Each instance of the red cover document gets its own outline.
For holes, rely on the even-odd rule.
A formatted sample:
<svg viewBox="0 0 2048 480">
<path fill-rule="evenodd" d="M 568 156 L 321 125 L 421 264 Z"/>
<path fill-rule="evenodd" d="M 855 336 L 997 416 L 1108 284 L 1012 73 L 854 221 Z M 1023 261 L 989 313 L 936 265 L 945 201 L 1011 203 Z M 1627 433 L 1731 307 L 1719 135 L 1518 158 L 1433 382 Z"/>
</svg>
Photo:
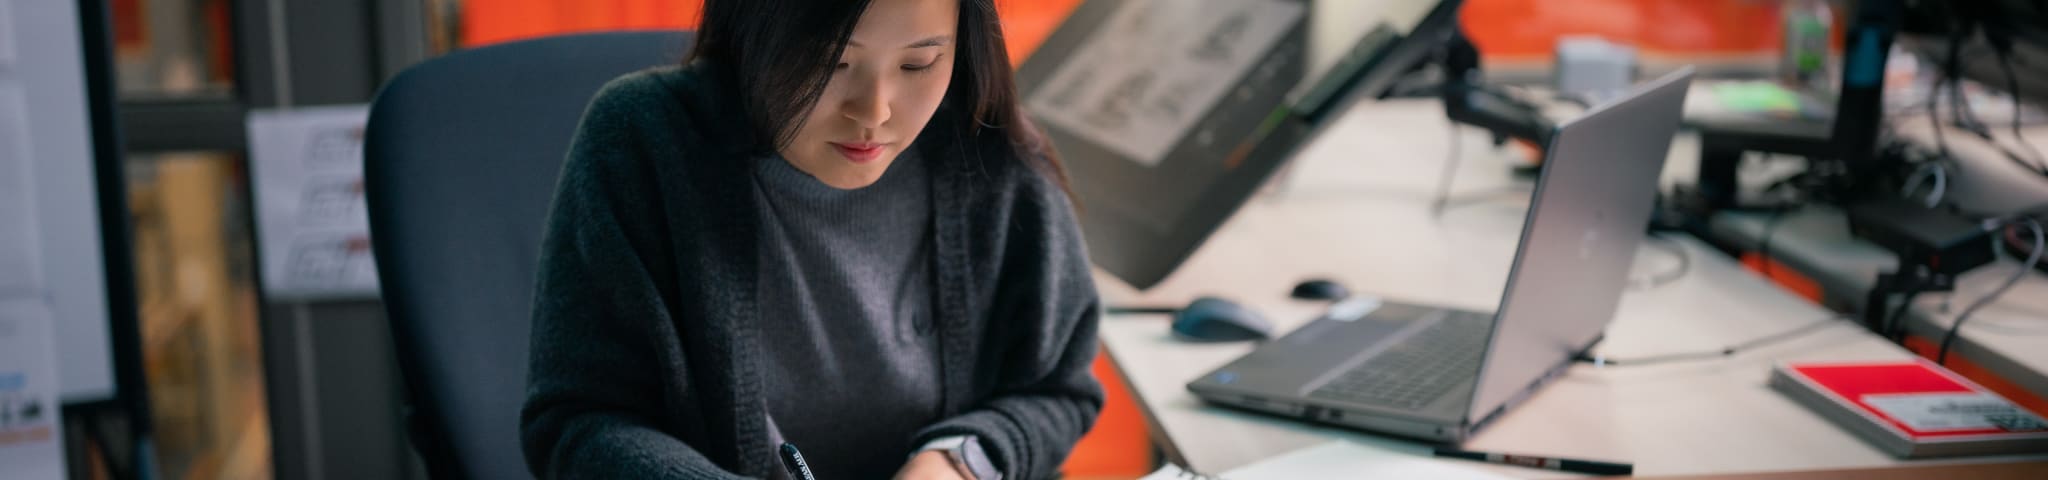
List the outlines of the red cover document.
<svg viewBox="0 0 2048 480">
<path fill-rule="evenodd" d="M 1892 362 L 1779 364 L 1770 383 L 1776 389 L 1897 456 L 1909 458 L 1939 456 L 2048 452 L 2048 422 L 2002 397 L 1932 362 L 1917 359 Z"/>
</svg>

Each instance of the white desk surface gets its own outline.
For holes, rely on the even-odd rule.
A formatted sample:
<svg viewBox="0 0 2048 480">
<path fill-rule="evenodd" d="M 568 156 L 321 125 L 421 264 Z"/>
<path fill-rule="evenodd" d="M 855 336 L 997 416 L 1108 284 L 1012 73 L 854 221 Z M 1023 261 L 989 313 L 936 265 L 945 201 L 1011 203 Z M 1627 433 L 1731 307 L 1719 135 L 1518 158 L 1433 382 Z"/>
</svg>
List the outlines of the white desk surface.
<svg viewBox="0 0 2048 480">
<path fill-rule="evenodd" d="M 1449 146 L 1447 121 L 1434 101 L 1393 101 L 1357 107 L 1340 119 L 1344 124 L 1304 151 L 1272 190 L 1245 206 L 1168 280 L 1142 293 L 1103 272 L 1095 275 L 1107 303 L 1115 305 L 1180 305 L 1200 295 L 1222 295 L 1262 311 L 1286 332 L 1319 314 L 1322 305 L 1287 298 L 1291 285 L 1311 276 L 1337 279 L 1355 290 L 1407 301 L 1489 310 L 1498 302 L 1526 207 L 1526 185 L 1516 190 L 1503 165 L 1507 151 L 1487 146 L 1476 129 L 1464 128 L 1458 192 L 1521 191 L 1451 209 L 1433 220 L 1428 210 Z M 1766 386 L 1773 362 L 1908 359 L 1909 353 L 1845 321 L 1787 341 L 1721 360 L 1607 369 L 1582 364 L 1463 446 L 1470 449 L 1634 462 L 1638 475 L 1669 475 L 1848 468 L 1903 464 Z M 1101 338 L 1170 457 L 1202 472 L 1219 472 L 1339 437 L 1423 453 L 1422 445 L 1206 405 L 1185 390 L 1184 383 L 1251 350 L 1252 344 L 1190 344 L 1171 339 L 1164 316 L 1114 316 L 1103 319 Z M 1695 239 L 1673 236 L 1691 258 L 1691 271 L 1670 285 L 1627 293 L 1599 353 L 1618 358 L 1710 350 L 1828 318 L 1833 314 L 1773 287 Z M 1638 275 L 1675 266 L 1671 253 L 1647 247 L 1638 262 Z M 1501 467 L 1494 471 L 1517 476 L 1545 476 L 1546 472 Z"/>
</svg>

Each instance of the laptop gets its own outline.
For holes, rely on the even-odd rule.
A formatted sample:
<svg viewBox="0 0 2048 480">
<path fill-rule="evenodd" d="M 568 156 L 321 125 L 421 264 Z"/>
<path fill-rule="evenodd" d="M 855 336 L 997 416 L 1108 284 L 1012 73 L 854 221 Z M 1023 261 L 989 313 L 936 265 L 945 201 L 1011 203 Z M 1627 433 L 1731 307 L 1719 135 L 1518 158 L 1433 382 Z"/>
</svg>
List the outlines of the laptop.
<svg viewBox="0 0 2048 480">
<path fill-rule="evenodd" d="M 1651 215 L 1658 180 L 1671 141 L 1681 121 L 1683 103 L 1693 75 L 1690 67 L 1667 75 L 1557 127 L 1535 190 L 1498 312 L 1481 312 L 1403 303 L 1356 295 L 1334 305 L 1323 316 L 1186 385 L 1197 397 L 1216 404 L 1321 423 L 1443 443 L 1460 443 L 1565 371 L 1577 357 L 1598 342 L 1616 310 L 1635 254 Z"/>
</svg>

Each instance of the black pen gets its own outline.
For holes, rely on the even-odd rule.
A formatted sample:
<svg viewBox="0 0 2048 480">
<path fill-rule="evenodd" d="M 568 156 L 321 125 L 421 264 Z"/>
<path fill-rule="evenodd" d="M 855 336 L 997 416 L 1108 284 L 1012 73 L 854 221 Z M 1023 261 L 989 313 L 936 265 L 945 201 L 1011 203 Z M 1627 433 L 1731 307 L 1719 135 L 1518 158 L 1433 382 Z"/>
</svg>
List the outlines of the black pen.
<svg viewBox="0 0 2048 480">
<path fill-rule="evenodd" d="M 792 443 L 783 442 L 780 447 L 782 461 L 789 474 L 796 479 L 805 480 L 815 480 L 815 479 L 802 455 Z"/>
<path fill-rule="evenodd" d="M 1471 460 L 1492 463 L 1597 475 L 1632 476 L 1632 464 L 1521 455 L 1467 451 L 1452 449 L 1438 448 L 1434 450 L 1434 456 Z"/>
</svg>

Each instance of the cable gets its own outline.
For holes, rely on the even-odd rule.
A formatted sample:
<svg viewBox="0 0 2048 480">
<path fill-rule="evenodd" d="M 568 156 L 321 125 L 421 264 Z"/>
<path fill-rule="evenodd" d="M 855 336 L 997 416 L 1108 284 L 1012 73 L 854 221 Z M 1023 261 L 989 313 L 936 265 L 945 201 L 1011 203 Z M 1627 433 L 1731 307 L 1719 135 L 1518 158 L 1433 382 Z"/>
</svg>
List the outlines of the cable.
<svg viewBox="0 0 2048 480">
<path fill-rule="evenodd" d="M 1907 179 L 1900 194 L 1909 196 L 1925 182 L 1931 180 L 1934 184 L 1924 200 L 1925 206 L 1929 208 L 1937 207 L 1945 196 L 1947 185 L 1946 167 L 1940 162 L 1927 162 L 1922 164 Z"/>
<path fill-rule="evenodd" d="M 1581 354 L 1573 359 L 1578 362 L 1591 363 L 1598 367 L 1623 366 L 1639 366 L 1687 361 L 1708 360 L 1733 356 L 1744 351 L 1791 339 L 1837 322 L 1847 317 L 1835 316 L 1785 331 L 1748 340 L 1716 350 L 1673 354 L 1647 356 L 1638 358 L 1616 359 L 1598 355 Z"/>
<path fill-rule="evenodd" d="M 2016 270 L 2014 274 L 1995 290 L 1973 302 L 1956 318 L 1941 340 L 1936 359 L 1938 364 L 1944 365 L 1948 354 L 1962 326 L 1974 313 L 2012 288 L 2034 268 L 2041 259 L 2044 242 L 2043 227 L 2039 221 L 2032 219 L 2026 219 L 2026 223 L 2033 232 L 2034 240 L 2033 249 L 2023 267 Z M 2003 230 L 2012 226 L 2009 222 L 1999 229 Z"/>
<path fill-rule="evenodd" d="M 1947 190 L 1947 168 L 1938 163 L 1934 163 L 1935 168 L 1934 183 L 1933 191 L 1931 191 L 1925 205 L 1929 208 L 1933 208 L 1939 206 L 1944 197 Z"/>
<path fill-rule="evenodd" d="M 1941 73 L 1948 87 L 1945 92 L 1949 97 L 1951 105 L 1951 117 L 1956 125 L 1968 132 L 1990 140 L 1988 131 L 1970 110 L 1971 106 L 1963 94 L 1961 76 L 1962 67 L 1961 60 L 1965 39 L 1974 37 L 1980 26 L 1975 19 L 1963 19 L 1961 24 L 1956 26 L 1956 31 L 1950 35 L 1947 55 L 1944 59 Z M 1937 97 L 1944 93 L 1940 88 L 1932 92 Z"/>
<path fill-rule="evenodd" d="M 1995 257 L 2010 257 L 2016 260 L 2023 260 L 2032 250 L 2025 249 L 2026 245 L 2017 231 L 2007 230 L 2002 237 L 2002 241 L 1994 243 Z M 2024 214 L 2037 221 L 2048 223 L 2048 205 L 2034 207 L 2026 210 L 2032 212 L 2039 212 L 2031 214 Z M 2036 269 L 2048 275 L 2048 265 L 2037 264 Z M 2048 260 L 2048 256 L 2044 256 L 2044 260 Z"/>
<path fill-rule="evenodd" d="M 1899 343 L 1902 339 L 1904 331 L 1902 318 L 1905 312 L 1913 303 L 1917 296 L 1924 292 L 1916 288 L 1905 291 L 1903 299 L 1884 317 L 1880 319 L 1880 325 L 1874 325 L 1881 335 L 1891 340 L 1895 343 Z"/>
<path fill-rule="evenodd" d="M 1944 92 L 1948 94 L 1950 101 L 1950 115 L 1958 125 L 1978 135 L 1994 145 L 1998 145 L 1984 130 L 1971 128 L 1963 113 L 1968 107 L 1968 102 L 1961 96 L 1960 59 L 1963 38 L 1969 27 L 1965 26 L 1960 28 L 1961 32 L 1951 35 L 1947 56 L 1943 60 L 1940 74 L 1930 88 L 1927 100 L 1928 116 L 1940 157 L 1953 162 L 1953 155 L 1946 141 L 1939 105 Z M 2038 168 L 2014 156 L 2011 152 L 2006 151 L 2008 158 L 2031 171 L 2040 171 Z"/>
<path fill-rule="evenodd" d="M 1946 144 L 1938 107 L 1939 99 L 1945 95 L 1949 98 L 1951 123 L 1978 137 L 1999 151 L 2010 161 L 2033 173 L 2048 175 L 2048 164 L 2041 161 L 2037 149 L 2035 157 L 2025 157 L 1997 140 L 1991 133 L 1991 129 L 1983 124 L 1963 92 L 1959 58 L 1962 53 L 1962 39 L 1967 37 L 1974 25 L 1964 25 L 1961 33 L 1950 36 L 1949 57 L 1943 63 L 1941 74 L 1930 88 L 1928 99 L 1929 116 L 1936 142 L 1943 157 L 1951 157 L 1951 153 Z M 2016 108 L 2018 103 L 2015 76 L 2010 72 L 2009 59 L 2000 48 L 1999 52 L 2009 78 L 2008 85 L 2014 89 Z M 2019 110 L 2014 108 L 2014 133 L 2018 133 L 2017 117 Z M 2034 147 L 2030 144 L 2025 144 L 2029 149 Z M 2024 141 L 2023 137 L 2015 140 Z"/>
<path fill-rule="evenodd" d="M 2010 96 L 2012 106 L 2010 126 L 2015 141 L 2031 153 L 2038 166 L 2037 171 L 2048 176 L 2048 156 L 2044 156 L 2039 148 L 2023 136 L 2021 130 L 2021 121 L 2022 107 L 2019 88 L 2016 75 L 2013 68 L 2010 53 L 2001 49 L 1998 53 Z"/>
<path fill-rule="evenodd" d="M 1449 200 L 1450 191 L 1461 157 L 1461 146 L 1462 142 L 1460 136 L 1461 130 L 1459 124 L 1455 121 L 1449 122 L 1450 130 L 1450 137 L 1449 154 L 1443 171 L 1439 180 L 1436 198 L 1432 205 L 1431 214 L 1432 218 L 1437 218 L 1441 216 Z"/>
<path fill-rule="evenodd" d="M 1950 115 L 1957 126 L 1985 141 L 1990 146 L 1997 149 L 2007 160 L 2032 173 L 2048 175 L 2048 165 L 2041 165 L 2021 155 L 1997 140 L 1981 122 L 1975 119 L 1976 115 L 1959 91 L 1960 80 L 1946 78 L 1945 82 L 1950 93 Z M 1938 111 L 1932 111 L 1930 115 L 1930 120 L 1934 127 L 1934 135 L 1940 151 L 1939 155 L 1948 163 L 1954 163 L 1953 157 L 1946 143 Z"/>
<path fill-rule="evenodd" d="M 1955 124 L 1997 150 L 2010 161 L 2031 173 L 2048 175 L 2048 165 L 2041 164 L 2033 158 L 2025 157 L 1997 139 L 1974 111 L 1972 105 L 1961 92 L 1959 80 L 1953 80 L 1948 84 L 1951 100 L 1951 116 Z"/>
<path fill-rule="evenodd" d="M 1461 124 L 1454 121 L 1449 123 L 1451 131 L 1451 141 L 1448 158 L 1440 175 L 1437 190 L 1431 206 L 1431 219 L 1440 219 L 1446 210 L 1465 205 L 1485 201 L 1499 195 L 1513 193 L 1527 199 L 1529 192 L 1520 185 L 1512 184 L 1491 189 L 1471 192 L 1453 198 L 1452 187 L 1462 160 Z"/>
<path fill-rule="evenodd" d="M 1654 275 L 1645 280 L 1630 279 L 1631 286 L 1637 291 L 1652 289 L 1666 285 L 1683 277 L 1689 272 L 1692 264 L 1691 256 L 1681 247 L 1667 237 L 1660 235 L 1650 234 L 1647 238 L 1658 241 L 1648 243 L 1648 245 L 1661 245 L 1663 249 L 1677 257 L 1679 263 L 1670 272 Z"/>
<path fill-rule="evenodd" d="M 1950 158 L 1951 154 L 1945 139 L 1940 116 L 1939 103 L 1943 87 L 1953 80 L 1948 76 L 1954 72 L 1945 72 L 1942 76 L 1937 76 L 1928 93 L 1927 104 L 1928 115 L 1932 129 L 1932 133 L 1937 145 L 1939 155 L 1944 158 Z M 1956 55 L 1956 48 L 1951 47 L 1950 56 Z M 1952 40 L 1952 44 L 1958 40 Z"/>
<path fill-rule="evenodd" d="M 1951 118 L 1954 124 L 1967 132 L 1986 140 L 1992 140 L 1990 129 L 1983 124 L 1980 118 L 1974 111 L 1974 107 L 1963 90 L 1964 82 L 1953 79 L 1948 85 L 1948 92 L 1951 104 Z"/>
</svg>

